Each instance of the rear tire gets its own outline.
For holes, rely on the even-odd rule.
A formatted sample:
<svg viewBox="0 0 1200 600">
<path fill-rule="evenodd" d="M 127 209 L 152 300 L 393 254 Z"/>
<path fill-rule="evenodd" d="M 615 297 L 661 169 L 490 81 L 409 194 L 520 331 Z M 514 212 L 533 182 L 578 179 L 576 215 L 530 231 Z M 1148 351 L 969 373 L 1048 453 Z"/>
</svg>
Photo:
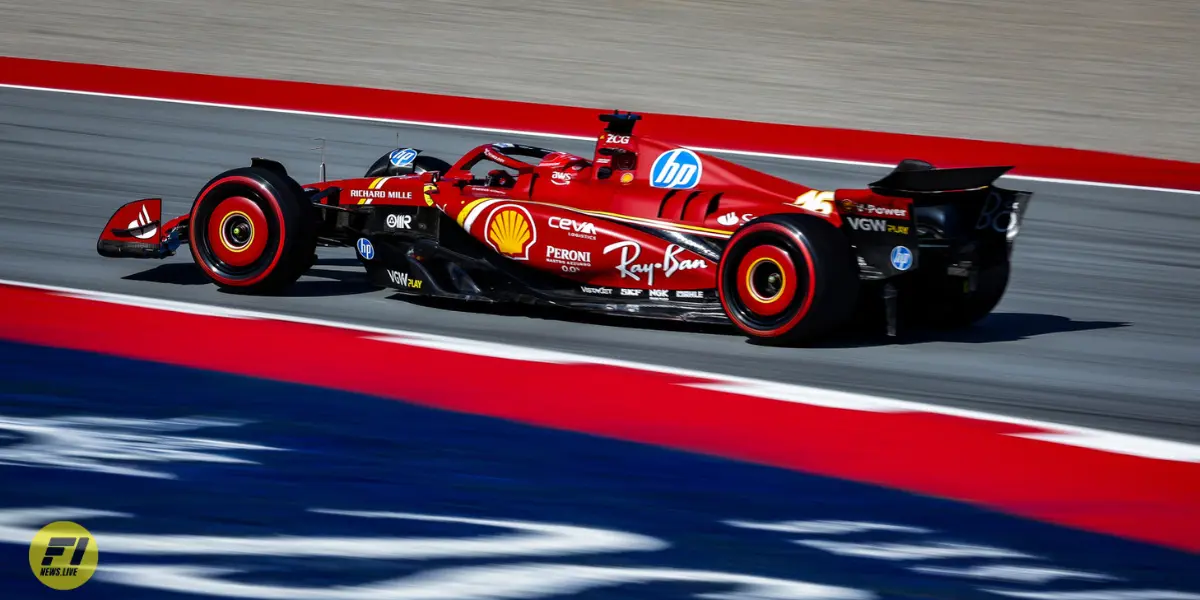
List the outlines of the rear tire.
<svg viewBox="0 0 1200 600">
<path fill-rule="evenodd" d="M 262 168 L 248 167 L 226 171 L 209 181 L 194 201 L 189 222 L 190 248 L 194 261 L 212 281 L 225 290 L 244 293 L 271 293 L 279 291 L 295 282 L 312 264 L 315 253 L 317 220 L 314 209 L 299 184 L 289 177 Z"/>
<path fill-rule="evenodd" d="M 918 278 L 913 296 L 914 308 L 921 325 L 934 329 L 948 330 L 966 328 L 986 317 L 998 304 L 1005 293 L 1010 274 L 1010 265 L 1005 263 L 982 270 L 977 276 L 976 289 L 973 293 L 967 289 L 967 282 L 965 278 L 947 276 L 942 274 Z"/>
<path fill-rule="evenodd" d="M 943 254 L 923 253 L 921 269 L 915 274 L 908 304 L 919 325 L 933 329 L 950 330 L 968 327 L 987 316 L 998 304 L 1006 291 L 1011 269 L 1008 260 L 985 267 L 977 275 L 975 292 L 969 291 L 966 278 L 949 276 L 945 271 L 949 265 Z M 976 215 L 968 214 L 953 204 L 918 208 L 916 215 L 919 235 L 925 240 L 945 240 L 948 232 L 960 232 L 954 239 L 962 239 L 963 233 L 974 223 Z"/>
<path fill-rule="evenodd" d="M 841 327 L 853 314 L 859 290 L 859 277 L 853 251 L 845 234 L 822 219 L 809 215 L 770 215 L 749 222 L 735 233 L 730 240 L 718 265 L 717 289 L 723 308 L 731 321 L 754 341 L 767 345 L 793 345 L 814 340 Z"/>
</svg>

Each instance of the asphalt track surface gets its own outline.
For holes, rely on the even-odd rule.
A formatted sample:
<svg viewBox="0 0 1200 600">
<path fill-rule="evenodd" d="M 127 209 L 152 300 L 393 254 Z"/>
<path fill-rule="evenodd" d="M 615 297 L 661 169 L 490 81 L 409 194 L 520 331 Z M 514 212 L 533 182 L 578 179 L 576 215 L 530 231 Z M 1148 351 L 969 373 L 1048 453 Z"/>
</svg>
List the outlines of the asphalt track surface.
<svg viewBox="0 0 1200 600">
<path fill-rule="evenodd" d="M 275 0 L 186 2 L 154 0 L 0 0 L 0 55 L 395 89 L 584 106 L 1065 146 L 1200 161 L 1200 44 L 1200 6 L 1193 0 L 1092 1 L 1088 0 L 804 0 L 491 0 L 404 1 L 400 0 Z"/>
<path fill-rule="evenodd" d="M 476 313 L 414 304 L 368 285 L 350 250 L 322 251 L 322 261 L 284 297 L 246 297 L 222 293 L 204 280 L 186 252 L 165 261 L 112 260 L 96 255 L 94 240 L 110 215 L 122 203 L 144 197 L 163 197 L 165 218 L 186 212 L 199 186 L 221 170 L 246 165 L 252 155 L 280 159 L 301 182 L 318 177 L 318 155 L 313 138 L 325 138 L 330 178 L 356 176 L 397 142 L 452 160 L 474 145 L 496 139 L 493 134 L 196 106 L 5 89 L 0 97 L 0 278 L 261 310 L 538 347 L 869 393 L 1186 441 L 1200 441 L 1200 316 L 1197 312 L 1200 205 L 1195 195 L 1009 180 L 1005 185 L 1036 192 L 1015 256 L 1015 274 L 1007 295 L 991 317 L 970 331 L 946 335 L 919 335 L 900 344 L 879 336 L 849 335 L 812 349 L 776 349 L 753 346 L 734 332 L 615 319 L 570 320 L 531 312 Z M 820 188 L 857 187 L 880 173 L 879 169 L 734 156 L 734 160 Z M 587 142 L 510 136 L 505 139 L 589 153 Z M 161 339 L 171 340 L 170 332 L 152 332 Z"/>
</svg>

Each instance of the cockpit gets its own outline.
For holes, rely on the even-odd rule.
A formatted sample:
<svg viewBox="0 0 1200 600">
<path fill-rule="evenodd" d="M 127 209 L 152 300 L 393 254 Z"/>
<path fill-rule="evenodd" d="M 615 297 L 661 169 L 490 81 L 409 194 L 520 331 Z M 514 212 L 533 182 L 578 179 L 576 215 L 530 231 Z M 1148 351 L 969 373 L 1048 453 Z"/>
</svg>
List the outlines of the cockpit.
<svg viewBox="0 0 1200 600">
<path fill-rule="evenodd" d="M 460 173 L 468 172 L 472 175 L 469 185 L 484 186 L 498 188 L 514 188 L 522 177 L 540 170 L 551 171 L 567 169 L 578 171 L 591 165 L 590 161 L 569 153 L 531 146 L 505 143 L 497 143 L 480 146 L 452 170 Z"/>
</svg>

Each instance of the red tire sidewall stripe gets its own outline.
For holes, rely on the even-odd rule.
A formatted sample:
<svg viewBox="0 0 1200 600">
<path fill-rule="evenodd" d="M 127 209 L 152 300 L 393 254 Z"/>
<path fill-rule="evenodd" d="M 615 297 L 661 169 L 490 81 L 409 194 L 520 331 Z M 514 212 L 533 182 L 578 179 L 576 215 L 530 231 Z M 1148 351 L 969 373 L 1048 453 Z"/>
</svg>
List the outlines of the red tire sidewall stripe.
<svg viewBox="0 0 1200 600">
<path fill-rule="evenodd" d="M 218 186 L 230 183 L 238 183 L 251 187 L 260 193 L 262 197 L 269 202 L 277 218 L 279 230 L 279 237 L 275 254 L 271 263 L 265 270 L 256 277 L 246 280 L 233 280 L 222 276 L 209 267 L 205 261 L 198 254 L 195 243 L 197 232 L 194 227 L 189 228 L 192 239 L 192 252 L 194 260 L 208 276 L 221 283 L 233 287 L 243 287 L 255 284 L 263 280 L 273 272 L 282 256 L 282 251 L 286 237 L 285 223 L 278 199 L 260 182 L 244 176 L 229 176 L 212 183 L 200 193 L 199 199 L 194 205 L 189 218 L 191 223 L 196 223 L 197 211 L 211 191 Z M 204 235 L 203 231 L 198 235 Z"/>
<path fill-rule="evenodd" d="M 777 328 L 765 331 L 749 328 L 738 319 L 729 314 L 730 320 L 740 329 L 756 337 L 776 337 L 786 334 L 800 323 L 811 309 L 816 291 L 816 273 L 813 258 L 803 239 L 788 228 L 780 224 L 767 222 L 750 225 L 737 232 L 729 241 L 726 248 L 731 250 L 744 236 L 763 231 L 772 231 L 783 235 L 791 239 L 799 249 L 808 273 L 804 301 L 797 313 L 785 323 Z M 718 271 L 717 289 L 723 304 L 727 304 L 725 297 L 725 269 L 721 267 Z M 726 309 L 727 313 L 732 312 Z"/>
</svg>

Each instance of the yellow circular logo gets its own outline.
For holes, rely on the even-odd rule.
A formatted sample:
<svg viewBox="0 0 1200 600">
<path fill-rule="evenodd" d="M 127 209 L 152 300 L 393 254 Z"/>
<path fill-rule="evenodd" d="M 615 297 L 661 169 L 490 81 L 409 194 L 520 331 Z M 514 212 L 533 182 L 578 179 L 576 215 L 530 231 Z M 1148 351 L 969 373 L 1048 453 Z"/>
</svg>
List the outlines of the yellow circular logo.
<svg viewBox="0 0 1200 600">
<path fill-rule="evenodd" d="M 58 590 L 70 590 L 80 587 L 89 580 L 96 570 L 98 559 L 98 547 L 95 539 L 87 529 L 73 522 L 65 521 L 58 521 L 46 525 L 34 537 L 29 548 L 29 563 L 37 579 L 50 588 Z"/>
</svg>

